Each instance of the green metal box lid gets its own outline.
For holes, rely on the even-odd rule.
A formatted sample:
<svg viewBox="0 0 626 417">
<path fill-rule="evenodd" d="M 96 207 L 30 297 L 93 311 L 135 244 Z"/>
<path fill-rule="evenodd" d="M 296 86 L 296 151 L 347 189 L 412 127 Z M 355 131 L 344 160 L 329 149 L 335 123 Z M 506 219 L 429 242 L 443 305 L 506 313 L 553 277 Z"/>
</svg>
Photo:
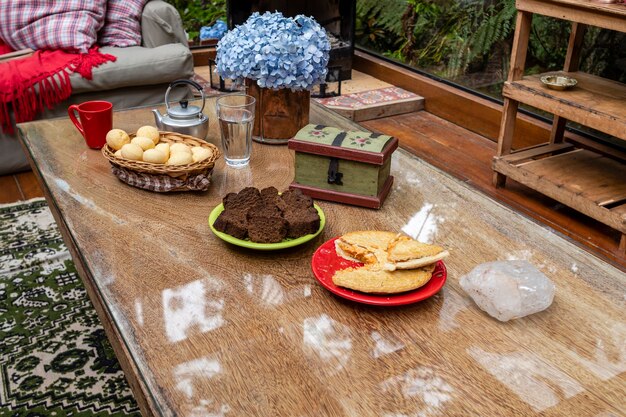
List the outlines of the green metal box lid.
<svg viewBox="0 0 626 417">
<path fill-rule="evenodd" d="M 356 161 L 378 165 L 382 165 L 398 146 L 398 140 L 391 136 L 361 131 L 345 131 L 337 128 L 320 125 L 310 124 L 298 131 L 294 138 L 289 140 L 288 148 L 296 151 L 330 157 Z"/>
</svg>

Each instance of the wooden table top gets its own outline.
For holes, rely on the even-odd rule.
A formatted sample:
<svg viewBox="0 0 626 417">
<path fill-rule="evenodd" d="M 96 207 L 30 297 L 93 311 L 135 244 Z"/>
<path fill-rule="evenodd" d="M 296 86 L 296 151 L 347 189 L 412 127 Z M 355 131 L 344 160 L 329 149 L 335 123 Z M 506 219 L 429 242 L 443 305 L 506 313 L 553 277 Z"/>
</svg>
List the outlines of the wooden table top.
<svg viewBox="0 0 626 417">
<path fill-rule="evenodd" d="M 87 288 L 145 415 L 182 416 L 538 416 L 623 416 L 626 393 L 626 276 L 545 228 L 499 204 L 404 151 L 395 151 L 392 164 L 395 185 L 382 210 L 378 211 L 319 201 L 328 221 L 320 237 L 300 247 L 273 253 L 239 249 L 222 242 L 209 231 L 206 218 L 225 193 L 247 186 L 286 188 L 294 176 L 293 155 L 286 147 L 254 144 L 250 168 L 237 170 L 218 162 L 209 192 L 164 195 L 132 188 L 117 180 L 99 151 L 89 150 L 68 118 L 20 124 L 20 133 Z M 380 308 L 357 304 L 336 297 L 316 283 L 309 260 L 317 247 L 330 238 L 358 229 L 402 230 L 415 238 L 447 247 L 452 253 L 446 260 L 448 280 L 443 290 L 431 298 L 410 306 Z M 483 313 L 459 287 L 459 278 L 480 263 L 500 259 L 528 259 L 556 283 L 557 291 L 553 305 L 544 312 L 503 324 Z M 114 113 L 114 126 L 129 131 L 154 122 L 148 108 Z M 350 128 L 356 125 L 314 104 L 310 122 Z M 211 98 L 206 108 L 211 121 L 209 140 L 218 143 Z"/>
</svg>

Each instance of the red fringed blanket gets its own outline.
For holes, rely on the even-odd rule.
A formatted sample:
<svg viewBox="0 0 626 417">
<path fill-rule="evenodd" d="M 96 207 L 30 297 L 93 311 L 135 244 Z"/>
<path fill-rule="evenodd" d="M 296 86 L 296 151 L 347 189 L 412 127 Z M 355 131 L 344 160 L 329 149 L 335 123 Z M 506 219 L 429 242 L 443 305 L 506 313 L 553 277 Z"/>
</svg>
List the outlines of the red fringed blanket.
<svg viewBox="0 0 626 417">
<path fill-rule="evenodd" d="M 99 52 L 98 47 L 94 46 L 85 54 L 77 54 L 60 51 L 37 51 L 31 56 L 0 63 L 0 127 L 5 131 L 12 133 L 11 121 L 9 115 L 9 104 L 13 109 L 16 123 L 31 121 L 44 107 L 51 108 L 58 103 L 66 99 L 71 95 L 70 74 L 77 73 L 88 80 L 92 79 L 92 69 L 104 63 L 117 60 L 115 56 Z M 0 44 L 0 53 L 7 53 L 6 46 Z"/>
</svg>

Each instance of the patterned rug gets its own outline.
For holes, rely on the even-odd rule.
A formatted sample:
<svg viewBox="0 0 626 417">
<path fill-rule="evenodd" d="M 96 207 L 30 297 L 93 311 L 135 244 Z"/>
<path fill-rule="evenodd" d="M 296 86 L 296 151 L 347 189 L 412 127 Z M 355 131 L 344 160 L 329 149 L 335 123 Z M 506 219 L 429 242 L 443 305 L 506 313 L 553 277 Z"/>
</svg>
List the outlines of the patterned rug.
<svg viewBox="0 0 626 417">
<path fill-rule="evenodd" d="M 87 416 L 106 417 L 141 416 L 117 360 L 74 266 L 44 199 L 35 200 L 0 207 L 0 416 L 22 417 L 49 416 Z"/>
</svg>

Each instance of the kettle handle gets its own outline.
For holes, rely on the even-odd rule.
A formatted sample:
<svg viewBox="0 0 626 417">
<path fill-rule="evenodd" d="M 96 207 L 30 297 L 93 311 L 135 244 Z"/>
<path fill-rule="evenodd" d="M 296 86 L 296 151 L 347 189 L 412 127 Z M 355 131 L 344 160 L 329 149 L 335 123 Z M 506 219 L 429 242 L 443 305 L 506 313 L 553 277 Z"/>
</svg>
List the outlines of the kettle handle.
<svg viewBox="0 0 626 417">
<path fill-rule="evenodd" d="M 201 94 L 202 100 L 202 107 L 200 111 L 202 113 L 205 106 L 205 94 L 202 86 L 198 83 L 194 81 L 185 79 L 179 79 L 171 82 L 167 89 L 165 94 L 165 98 L 166 112 L 169 111 L 170 106 L 169 105 L 169 94 L 172 88 L 178 85 L 187 84 L 192 86 L 198 90 Z"/>
</svg>

